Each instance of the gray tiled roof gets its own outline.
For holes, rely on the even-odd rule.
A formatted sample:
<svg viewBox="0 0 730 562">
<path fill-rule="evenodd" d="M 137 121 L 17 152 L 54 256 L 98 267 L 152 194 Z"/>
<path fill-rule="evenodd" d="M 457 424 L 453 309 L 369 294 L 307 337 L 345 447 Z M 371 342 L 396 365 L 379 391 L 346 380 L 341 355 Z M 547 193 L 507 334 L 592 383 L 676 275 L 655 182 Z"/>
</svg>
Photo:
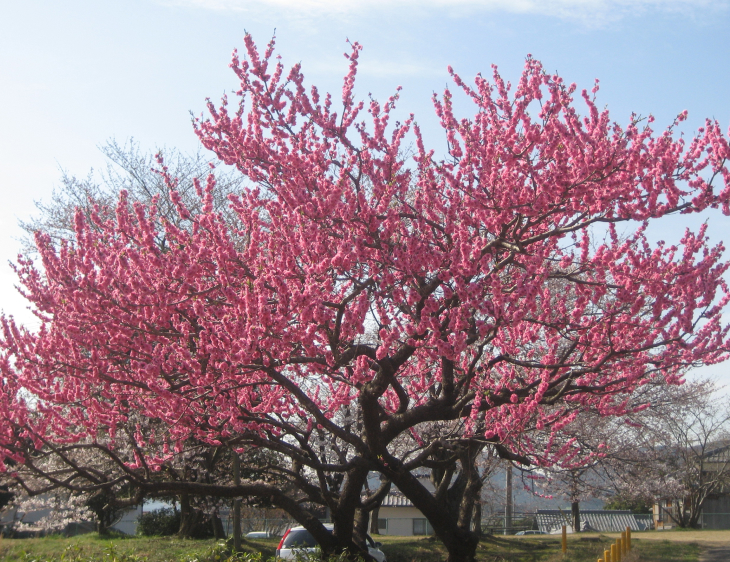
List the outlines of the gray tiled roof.
<svg viewBox="0 0 730 562">
<path fill-rule="evenodd" d="M 647 530 L 651 528 L 652 518 L 651 514 L 635 514 L 630 511 L 616 510 L 580 510 L 581 525 L 587 524 L 590 530 L 602 532 L 622 532 L 628 527 L 635 531 Z M 537 510 L 536 516 L 538 527 L 541 531 L 549 533 L 559 529 L 564 525 L 572 526 L 571 511 L 567 510 Z"/>
<path fill-rule="evenodd" d="M 397 493 L 390 493 L 386 495 L 382 502 L 381 507 L 414 507 L 410 500 L 400 493 L 396 492 Z"/>
</svg>

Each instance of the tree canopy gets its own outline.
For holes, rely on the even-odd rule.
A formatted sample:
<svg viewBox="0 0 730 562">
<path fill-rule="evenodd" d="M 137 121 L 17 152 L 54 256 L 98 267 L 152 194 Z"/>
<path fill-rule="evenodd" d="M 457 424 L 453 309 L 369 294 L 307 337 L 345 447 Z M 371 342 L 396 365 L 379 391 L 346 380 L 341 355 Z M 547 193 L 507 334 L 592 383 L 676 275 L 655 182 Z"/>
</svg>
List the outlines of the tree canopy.
<svg viewBox="0 0 730 562">
<path fill-rule="evenodd" d="M 201 207 L 193 213 L 175 191 L 175 179 L 162 164 L 176 218 L 121 194 L 114 212 L 76 213 L 74 240 L 58 244 L 44 231 L 35 236 L 41 264 L 21 257 L 17 269 L 23 290 L 42 323 L 30 331 L 3 317 L 0 344 L 0 456 L 21 463 L 43 447 L 65 447 L 88 439 L 112 457 L 115 438 L 131 425 L 135 443 L 127 458 L 116 457 L 127 479 L 144 488 L 189 439 L 237 449 L 266 448 L 290 460 L 270 468 L 291 483 L 290 489 L 253 481 L 208 494 L 265 494 L 308 527 L 326 551 L 352 545 L 353 522 L 369 470 L 381 471 L 426 515 L 454 561 L 472 558 L 476 542 L 469 528 L 478 474 L 464 484 L 460 503 L 425 488 L 412 471 L 457 461 L 467 468 L 484 444 L 494 444 L 505 458 L 542 464 L 580 459 L 573 442 L 555 438 L 580 410 L 590 407 L 602 415 L 622 414 L 633 390 L 656 377 L 677 384 L 687 367 L 725 360 L 728 334 L 720 315 L 728 299 L 722 245 L 710 246 L 703 229 L 686 232 L 678 246 L 649 243 L 645 228 L 666 215 L 730 207 L 729 145 L 717 122 L 709 120 L 690 143 L 673 137 L 675 124 L 661 134 L 636 116 L 623 128 L 596 106 L 597 87 L 580 95 L 584 118 L 576 108 L 575 90 L 530 57 L 514 91 L 495 70 L 491 81 L 479 75 L 471 86 L 450 70 L 454 83 L 474 105 L 473 117 L 458 119 L 449 88 L 433 102 L 450 149 L 443 160 L 426 147 L 415 118 L 393 123 L 396 94 L 385 103 L 356 101 L 354 91 L 360 46 L 353 43 L 338 111 L 333 97 L 305 87 L 300 64 L 287 71 L 273 57 L 273 41 L 262 54 L 247 35 L 245 59 L 234 53 L 231 66 L 240 80 L 237 106 L 208 104 L 209 117 L 194 121 L 201 144 L 244 177 L 239 194 L 228 197 L 238 221 L 227 220 L 215 205 L 216 174 L 196 182 Z M 334 524 L 332 535 L 307 511 L 305 501 L 330 507 Z M 140 414 L 155 423 L 139 424 Z"/>
</svg>

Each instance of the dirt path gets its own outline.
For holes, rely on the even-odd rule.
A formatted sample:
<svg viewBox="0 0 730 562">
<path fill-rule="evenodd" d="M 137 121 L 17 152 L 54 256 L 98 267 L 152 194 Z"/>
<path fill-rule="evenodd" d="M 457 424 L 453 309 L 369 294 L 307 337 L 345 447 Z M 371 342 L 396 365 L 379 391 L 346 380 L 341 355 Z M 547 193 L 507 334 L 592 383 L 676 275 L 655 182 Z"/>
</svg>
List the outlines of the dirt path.
<svg viewBox="0 0 730 562">
<path fill-rule="evenodd" d="M 632 532 L 632 539 L 641 540 L 664 540 L 680 542 L 696 542 L 700 544 L 711 544 L 715 546 L 730 546 L 730 530 L 692 530 L 688 531 L 659 531 L 637 532 Z M 602 535 L 616 538 L 621 535 L 617 533 L 606 533 Z M 581 536 L 598 536 L 598 533 L 581 533 Z M 725 560 L 730 561 L 730 557 Z"/>
<path fill-rule="evenodd" d="M 730 561 L 730 544 L 722 546 L 708 545 L 706 549 L 703 552 L 699 559 L 700 562 L 726 562 Z"/>
<path fill-rule="evenodd" d="M 680 542 L 695 542 L 703 546 L 703 552 L 699 559 L 702 562 L 730 562 L 730 530 L 712 531 L 662 531 L 638 532 L 632 533 L 632 540 L 664 540 Z M 618 534 L 606 534 L 607 536 L 618 537 Z"/>
</svg>

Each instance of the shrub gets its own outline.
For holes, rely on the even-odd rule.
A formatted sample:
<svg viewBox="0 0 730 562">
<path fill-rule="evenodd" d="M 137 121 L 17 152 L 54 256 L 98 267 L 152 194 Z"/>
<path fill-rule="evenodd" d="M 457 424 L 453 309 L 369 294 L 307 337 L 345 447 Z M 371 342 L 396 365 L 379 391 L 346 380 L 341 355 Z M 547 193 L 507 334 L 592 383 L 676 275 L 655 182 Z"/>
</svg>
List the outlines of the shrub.
<svg viewBox="0 0 730 562">
<path fill-rule="evenodd" d="M 171 508 L 162 508 L 160 509 L 144 513 L 138 517 L 137 534 L 145 536 L 167 536 L 176 534 L 180 528 L 181 518 L 180 512 Z"/>
</svg>

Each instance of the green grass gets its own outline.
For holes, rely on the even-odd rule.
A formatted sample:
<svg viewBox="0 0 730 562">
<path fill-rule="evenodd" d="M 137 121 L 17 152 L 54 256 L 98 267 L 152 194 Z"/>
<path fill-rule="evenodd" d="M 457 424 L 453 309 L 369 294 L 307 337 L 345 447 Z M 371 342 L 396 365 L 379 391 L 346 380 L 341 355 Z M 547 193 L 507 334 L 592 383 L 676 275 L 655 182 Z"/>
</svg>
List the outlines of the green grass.
<svg viewBox="0 0 730 562">
<path fill-rule="evenodd" d="M 92 560 L 102 562 L 187 562 L 195 560 L 202 562 L 213 562 L 226 559 L 220 556 L 221 549 L 215 550 L 217 540 L 184 540 L 166 537 L 136 537 L 104 539 L 93 534 L 70 538 L 57 536 L 34 539 L 0 539 L 0 560 L 4 562 L 84 562 Z M 560 551 L 560 538 L 556 536 L 506 537 L 485 537 L 478 546 L 477 560 L 481 562 L 595 562 L 614 540 L 609 537 L 600 535 L 588 537 L 569 537 L 567 556 L 563 557 Z M 447 552 L 439 541 L 431 537 L 421 538 L 380 536 L 375 538 L 380 542 L 389 562 L 444 562 Z M 633 542 L 634 549 L 632 559 L 644 562 L 697 562 L 701 548 L 697 543 L 662 540 L 642 540 L 636 537 Z M 261 552 L 263 562 L 273 556 L 279 539 L 246 541 L 245 552 L 254 553 Z"/>
<path fill-rule="evenodd" d="M 643 562 L 661 562 L 665 561 L 694 562 L 698 560 L 701 552 L 701 548 L 699 544 L 695 542 L 677 542 L 666 540 L 660 541 L 654 540 L 641 541 L 633 540 L 632 545 L 633 549 L 637 552 L 639 559 Z"/>
<path fill-rule="evenodd" d="M 93 533 L 70 538 L 55 536 L 32 539 L 0 539 L 0 562 L 54 562 L 84 560 L 101 560 L 105 562 L 177 562 L 189 559 L 212 559 L 211 552 L 220 541 L 212 540 L 186 540 L 173 537 L 124 537 L 104 538 Z M 244 546 L 244 552 L 261 552 L 264 560 L 273 556 L 279 539 L 248 541 Z"/>
</svg>

